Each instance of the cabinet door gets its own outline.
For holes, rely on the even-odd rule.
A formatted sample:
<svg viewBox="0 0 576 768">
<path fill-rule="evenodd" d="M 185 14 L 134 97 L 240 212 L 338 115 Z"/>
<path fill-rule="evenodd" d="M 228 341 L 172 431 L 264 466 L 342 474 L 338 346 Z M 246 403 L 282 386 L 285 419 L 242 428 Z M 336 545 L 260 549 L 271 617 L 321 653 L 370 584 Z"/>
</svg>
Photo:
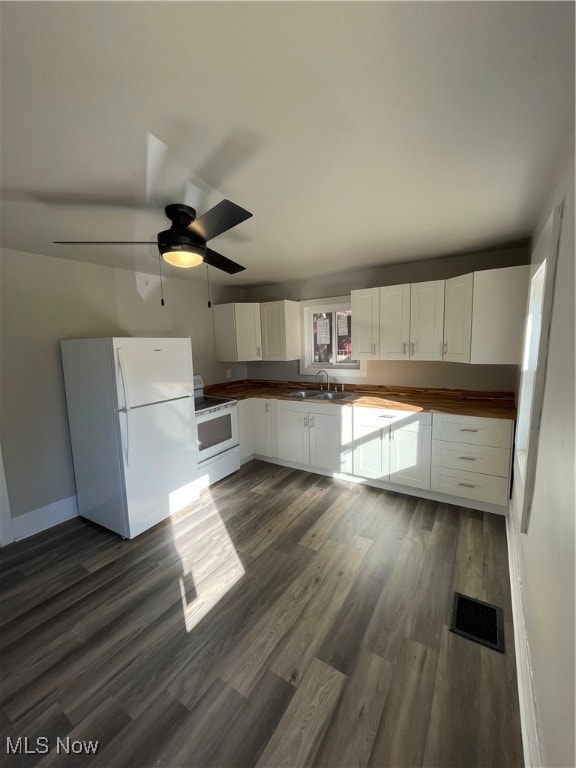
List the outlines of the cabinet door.
<svg viewBox="0 0 576 768">
<path fill-rule="evenodd" d="M 239 361 L 262 360 L 260 313 L 260 305 L 257 303 L 246 303 L 244 304 L 235 304 L 236 343 Z"/>
<path fill-rule="evenodd" d="M 238 407 L 239 438 L 240 458 L 241 461 L 251 456 L 255 453 L 254 446 L 254 411 L 253 407 L 254 399 L 251 398 L 243 400 L 238 400 Z"/>
<path fill-rule="evenodd" d="M 522 364 L 524 330 L 529 283 L 530 265 L 474 272 L 472 324 L 471 363 L 490 364 Z"/>
<path fill-rule="evenodd" d="M 277 401 L 276 408 L 276 454 L 277 458 L 301 464 L 308 464 L 310 456 L 309 445 L 308 412 L 304 409 L 296 408 L 289 403 L 285 404 L 281 401 Z"/>
<path fill-rule="evenodd" d="M 272 457 L 272 451 L 271 406 L 269 399 L 253 398 L 253 430 L 254 448 L 253 453 L 257 455 Z"/>
<path fill-rule="evenodd" d="M 444 360 L 453 362 L 470 363 L 473 284 L 473 273 L 446 280 L 445 285 L 444 339 Z"/>
<path fill-rule="evenodd" d="M 328 413 L 310 412 L 308 416 L 310 451 L 310 465 L 337 472 L 341 472 L 341 422 L 339 413 L 334 414 Z"/>
<path fill-rule="evenodd" d="M 381 413 L 374 409 L 358 408 L 354 414 L 353 429 L 353 471 L 355 475 L 373 479 L 388 480 L 389 472 L 389 431 L 393 419 L 392 415 Z"/>
<path fill-rule="evenodd" d="M 443 354 L 444 306 L 444 281 L 440 280 L 411 284 L 410 325 L 410 360 L 442 360 Z"/>
<path fill-rule="evenodd" d="M 260 304 L 262 343 L 262 360 L 285 361 L 299 359 L 301 355 L 300 307 L 298 302 L 283 300 L 274 302 L 268 302 Z"/>
<path fill-rule="evenodd" d="M 410 304 L 411 288 L 410 284 L 402 284 L 383 287 L 379 288 L 379 359 L 395 360 L 409 359 L 410 319 Z"/>
<path fill-rule="evenodd" d="M 431 426 L 424 426 L 418 423 L 394 424 L 390 436 L 390 482 L 397 483 L 423 489 L 430 489 L 431 453 Z"/>
<path fill-rule="evenodd" d="M 286 332 L 284 313 L 284 302 L 270 302 L 262 304 L 260 309 L 261 313 L 262 348 L 263 352 L 262 359 L 267 360 L 285 360 Z"/>
<path fill-rule="evenodd" d="M 357 360 L 364 359 L 378 359 L 379 329 L 379 288 L 351 290 L 352 332 L 352 357 Z"/>
</svg>

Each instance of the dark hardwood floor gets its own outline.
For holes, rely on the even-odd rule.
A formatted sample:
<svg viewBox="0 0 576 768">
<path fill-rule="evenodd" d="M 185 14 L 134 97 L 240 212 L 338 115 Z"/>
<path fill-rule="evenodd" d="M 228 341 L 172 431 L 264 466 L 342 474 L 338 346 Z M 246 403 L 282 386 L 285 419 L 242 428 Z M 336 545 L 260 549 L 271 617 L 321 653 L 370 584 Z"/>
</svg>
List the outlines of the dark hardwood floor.
<svg viewBox="0 0 576 768">
<path fill-rule="evenodd" d="M 504 518 L 253 461 L 206 492 L 193 508 L 128 542 L 79 518 L 1 550 L 2 681 L 0 762 L 8 766 L 204 767 L 391 766 L 522 766 L 522 758 Z M 447 631 L 454 590 L 504 607 L 506 650 L 504 655 Z"/>
</svg>

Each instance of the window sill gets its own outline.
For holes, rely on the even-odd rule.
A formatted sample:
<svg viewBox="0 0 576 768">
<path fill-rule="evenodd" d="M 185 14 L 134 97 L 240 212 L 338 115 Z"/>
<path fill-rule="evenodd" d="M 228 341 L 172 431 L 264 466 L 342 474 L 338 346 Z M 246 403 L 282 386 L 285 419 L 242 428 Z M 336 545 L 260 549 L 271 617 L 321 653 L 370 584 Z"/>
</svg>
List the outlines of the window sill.
<svg viewBox="0 0 576 768">
<path fill-rule="evenodd" d="M 308 366 L 305 360 L 300 359 L 299 373 L 302 375 L 308 375 L 315 376 L 319 370 L 325 370 L 333 381 L 335 379 L 357 379 L 366 378 L 367 374 L 367 365 L 366 361 L 360 361 L 360 368 L 356 369 L 346 368 L 340 368 L 328 365 L 322 368 L 322 365 Z"/>
</svg>

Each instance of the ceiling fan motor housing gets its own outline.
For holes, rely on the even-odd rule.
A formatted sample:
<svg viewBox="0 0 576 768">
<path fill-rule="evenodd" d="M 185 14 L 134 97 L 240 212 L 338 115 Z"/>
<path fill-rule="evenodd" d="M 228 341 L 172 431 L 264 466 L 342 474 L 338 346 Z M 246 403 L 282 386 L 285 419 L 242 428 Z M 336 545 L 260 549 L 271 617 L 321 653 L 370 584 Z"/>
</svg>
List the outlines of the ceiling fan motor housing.
<svg viewBox="0 0 576 768">
<path fill-rule="evenodd" d="M 167 217 L 172 223 L 172 228 L 177 229 L 186 229 L 196 218 L 196 212 L 194 208 L 184 204 L 170 204 L 165 207 L 165 213 Z"/>
<path fill-rule="evenodd" d="M 187 228 L 196 219 L 196 212 L 192 207 L 182 204 L 172 204 L 165 207 L 165 213 L 172 223 L 170 229 L 158 233 L 158 245 L 159 249 L 162 254 L 167 250 L 174 251 L 191 251 L 205 253 L 206 249 L 206 241 Z"/>
<path fill-rule="evenodd" d="M 179 250 L 190 251 L 205 253 L 206 249 L 206 242 L 189 231 L 184 231 L 174 228 L 172 228 L 158 233 L 158 248 L 162 254 L 168 250 L 175 251 Z"/>
</svg>

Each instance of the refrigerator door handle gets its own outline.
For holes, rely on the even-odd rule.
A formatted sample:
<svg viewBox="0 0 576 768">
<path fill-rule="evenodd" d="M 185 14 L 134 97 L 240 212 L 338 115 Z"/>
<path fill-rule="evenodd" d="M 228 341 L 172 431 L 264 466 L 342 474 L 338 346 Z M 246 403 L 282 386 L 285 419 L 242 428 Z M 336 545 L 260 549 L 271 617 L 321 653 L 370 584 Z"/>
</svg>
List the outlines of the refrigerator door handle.
<svg viewBox="0 0 576 768">
<path fill-rule="evenodd" d="M 125 407 L 127 413 L 131 408 L 129 400 L 129 388 L 127 378 L 126 368 L 123 353 L 122 348 L 118 348 L 118 356 L 119 366 L 122 382 L 122 387 L 124 395 Z M 127 422 L 127 429 L 128 427 L 128 420 Z"/>
<path fill-rule="evenodd" d="M 125 415 L 126 421 L 126 435 L 125 444 L 124 446 L 123 432 L 121 429 L 121 435 L 122 449 L 124 450 L 125 456 L 126 467 L 131 467 L 130 446 L 130 415 L 131 411 L 127 409 L 118 412 Z"/>
</svg>

